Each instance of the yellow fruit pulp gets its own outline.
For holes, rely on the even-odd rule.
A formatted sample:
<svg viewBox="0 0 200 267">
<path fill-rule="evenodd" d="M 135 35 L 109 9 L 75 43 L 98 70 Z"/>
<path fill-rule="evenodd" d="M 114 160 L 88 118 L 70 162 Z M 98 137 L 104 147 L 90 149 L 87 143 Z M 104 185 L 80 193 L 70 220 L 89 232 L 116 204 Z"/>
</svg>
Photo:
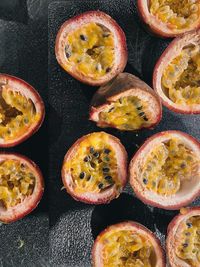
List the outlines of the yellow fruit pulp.
<svg viewBox="0 0 200 267">
<path fill-rule="evenodd" d="M 189 180 L 193 178 L 194 174 L 198 167 L 199 161 L 195 154 L 181 142 L 182 141 L 175 138 L 165 143 L 162 143 L 152 148 L 151 152 L 150 152 L 145 161 L 142 174 L 142 182 L 145 187 L 149 190 L 153 191 L 158 194 L 168 196 L 175 194 L 179 191 L 181 187 L 181 183 L 185 180 Z"/>
<path fill-rule="evenodd" d="M 74 31 L 70 32 L 67 37 L 65 49 L 65 53 L 69 63 L 75 67 L 77 71 L 86 76 L 97 78 L 101 77 L 110 72 L 113 66 L 114 62 L 115 54 L 114 47 L 115 47 L 113 34 L 105 27 L 99 24 L 93 23 L 89 23 L 82 26 Z"/>
<path fill-rule="evenodd" d="M 199 0 L 151 0 L 150 3 L 149 9 L 151 14 L 155 16 L 164 23 L 166 23 L 167 24 L 169 28 L 179 29 L 183 29 L 187 28 L 198 20 L 200 15 L 200 4 Z"/>
<path fill-rule="evenodd" d="M 187 105 L 200 104 L 200 46 L 191 45 L 191 46 L 183 48 L 179 56 L 173 59 L 164 71 L 162 78 L 162 84 L 166 92 L 166 94 L 174 103 L 182 105 L 185 104 Z"/>
<path fill-rule="evenodd" d="M 194 216 L 189 218 L 186 222 L 182 223 L 181 226 L 183 230 L 177 240 L 178 246 L 177 244 L 176 251 L 176 255 L 192 267 L 199 267 L 200 265 L 200 216 Z"/>
<path fill-rule="evenodd" d="M 18 92 L 11 90 L 7 85 L 3 85 L 2 90 L 0 96 L 0 139 L 7 141 L 15 139 L 21 136 L 26 133 L 29 128 L 32 124 L 37 122 L 41 118 L 41 114 L 36 113 L 35 107 L 32 101 L 24 96 Z"/>
<path fill-rule="evenodd" d="M 71 160 L 66 161 L 65 166 L 66 171 L 70 172 L 72 176 L 73 181 L 74 191 L 77 193 L 91 192 L 96 193 L 102 192 L 103 190 L 107 189 L 115 184 L 120 187 L 121 183 L 118 179 L 117 161 L 115 152 L 110 144 L 109 144 L 108 140 L 109 136 L 104 133 L 93 133 L 81 141 L 77 149 Z"/>
<path fill-rule="evenodd" d="M 108 107 L 99 114 L 100 121 L 102 121 L 108 124 L 110 124 L 121 130 L 136 130 L 142 128 L 140 127 L 145 127 L 149 126 L 148 118 L 147 113 L 148 107 L 148 103 L 141 100 L 134 96 L 129 96 L 127 97 L 123 97 L 116 101 L 117 102 L 112 102 Z"/>
<path fill-rule="evenodd" d="M 128 230 L 122 230 L 113 232 L 110 231 L 105 233 L 100 239 L 100 241 L 103 247 L 102 252 L 103 266 L 108 267 L 118 266 L 119 267 L 154 267 L 155 253 L 151 242 L 144 237 L 135 232 Z"/>
<path fill-rule="evenodd" d="M 0 206 L 7 209 L 7 208 L 15 206 L 23 201 L 26 197 L 31 195 L 33 192 L 35 185 L 35 177 L 33 173 L 27 165 L 19 163 L 21 162 L 16 160 L 9 160 L 11 159 L 3 161 L 0 163 Z"/>
</svg>

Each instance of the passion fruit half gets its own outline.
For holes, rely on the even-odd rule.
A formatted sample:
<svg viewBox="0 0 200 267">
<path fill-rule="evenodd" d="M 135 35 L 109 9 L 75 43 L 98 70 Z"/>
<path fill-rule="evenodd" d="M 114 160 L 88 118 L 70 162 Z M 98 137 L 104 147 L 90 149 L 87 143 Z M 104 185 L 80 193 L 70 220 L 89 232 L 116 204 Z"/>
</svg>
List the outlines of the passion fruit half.
<svg viewBox="0 0 200 267">
<path fill-rule="evenodd" d="M 1 152 L 0 155 L 0 221 L 4 223 L 10 223 L 18 220 L 22 218 L 36 208 L 43 194 L 44 188 L 44 183 L 42 174 L 39 168 L 36 164 L 26 157 L 18 154 L 5 153 Z"/>
<path fill-rule="evenodd" d="M 104 132 L 95 132 L 82 137 L 76 141 L 74 145 L 70 148 L 65 156 L 62 168 L 62 180 L 67 191 L 74 199 L 91 204 L 95 204 L 108 203 L 113 199 L 118 197 L 127 182 L 127 154 L 125 149 L 117 138 Z"/>
<path fill-rule="evenodd" d="M 159 36 L 164 37 L 175 37 L 187 32 L 194 30 L 200 27 L 200 4 L 199 0 L 166 0 L 138 0 L 138 9 L 140 17 L 150 30 L 152 32 Z"/>
<path fill-rule="evenodd" d="M 166 249 L 169 263 L 171 267 L 200 267 L 200 207 L 193 207 L 191 208 L 187 208 L 181 209 L 181 213 L 174 218 L 168 227 L 168 233 L 166 243 Z"/>
<path fill-rule="evenodd" d="M 98 86 L 104 84 L 109 81 L 119 73 L 123 71 L 127 62 L 127 47 L 125 34 L 115 20 L 114 20 L 108 15 L 100 11 L 89 11 L 74 17 L 66 21 L 61 27 L 56 38 L 55 53 L 58 62 L 64 70 L 80 81 L 94 86 Z"/>
<path fill-rule="evenodd" d="M 181 37 L 175 39 L 168 47 L 161 56 L 156 65 L 154 70 L 153 79 L 153 86 L 154 88 L 161 98 L 164 105 L 170 109 L 176 112 L 190 114 L 200 114 L 200 29 L 186 34 Z"/>
<path fill-rule="evenodd" d="M 90 119 L 96 122 L 99 127 L 111 127 L 116 128 L 120 130 L 124 130 L 129 131 L 138 130 L 142 128 L 152 128 L 157 124 L 158 124 L 162 116 L 162 109 L 160 100 L 156 93 L 144 82 L 135 76 L 131 74 L 127 73 L 121 73 L 114 79 L 106 85 L 101 87 L 94 96 L 92 100 L 90 112 Z"/>
<path fill-rule="evenodd" d="M 158 133 L 149 138 L 141 147 L 133 157 L 130 163 L 129 169 L 130 175 L 130 183 L 136 194 L 144 203 L 157 207 L 170 210 L 176 210 L 192 202 L 196 197 L 200 196 L 200 143 L 193 137 L 185 133 L 178 131 L 174 131 L 167 131 Z"/>
<path fill-rule="evenodd" d="M 110 226 L 100 233 L 96 239 L 93 246 L 92 253 L 92 257 L 93 267 L 114 267 L 112 266 L 125 267 L 165 267 L 164 254 L 160 242 L 152 232 L 141 224 L 131 221 L 127 221 L 129 222 L 124 222 Z"/>
<path fill-rule="evenodd" d="M 40 96 L 36 90 L 29 84 L 22 80 L 16 77 L 5 74 L 0 74 L 0 147 L 12 147 L 22 142 L 28 138 L 36 132 L 40 127 L 44 119 L 45 111 L 44 104 Z"/>
</svg>

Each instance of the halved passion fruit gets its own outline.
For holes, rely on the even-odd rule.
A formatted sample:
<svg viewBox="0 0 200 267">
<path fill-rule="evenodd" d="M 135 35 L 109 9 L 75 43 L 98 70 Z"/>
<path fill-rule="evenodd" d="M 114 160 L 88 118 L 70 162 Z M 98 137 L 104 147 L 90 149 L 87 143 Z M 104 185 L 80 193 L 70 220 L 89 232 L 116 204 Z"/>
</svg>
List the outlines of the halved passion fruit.
<svg viewBox="0 0 200 267">
<path fill-rule="evenodd" d="M 165 132 L 157 133 L 150 138 L 144 143 L 131 160 L 129 169 L 130 175 L 130 183 L 136 194 L 143 202 L 151 205 L 165 209 L 178 209 L 192 202 L 197 197 L 200 195 L 200 143 L 193 137 L 185 133 L 178 131 L 167 131 Z"/>
<path fill-rule="evenodd" d="M 62 169 L 62 177 L 65 188 L 72 197 L 83 202 L 91 204 L 98 204 L 110 202 L 113 199 L 118 197 L 125 185 L 127 180 L 127 154 L 124 147 L 117 138 L 104 132 L 96 132 L 84 136 L 76 141 L 74 145 L 70 148 L 65 156 Z"/>
<path fill-rule="evenodd" d="M 177 0 L 138 0 L 138 9 L 140 16 L 144 22 L 153 33 L 162 37 L 174 37 L 198 28 L 200 27 L 200 4 L 199 0 L 181 0 L 183 1 Z"/>
<path fill-rule="evenodd" d="M 192 114 L 190 113 L 200 113 L 200 29 L 186 34 L 181 37 L 175 39 L 168 47 L 161 56 L 156 65 L 154 70 L 153 79 L 153 86 L 162 99 L 164 105 L 175 112 Z"/>
<path fill-rule="evenodd" d="M 44 118 L 44 104 L 40 96 L 36 90 L 30 85 L 24 81 L 16 77 L 11 76 L 6 74 L 0 74 L 0 147 L 11 147 L 16 145 L 22 142 L 28 138 L 34 133 L 38 130 L 42 123 Z"/>
<path fill-rule="evenodd" d="M 89 11 L 67 20 L 61 27 L 57 35 L 56 40 L 55 52 L 58 63 L 62 66 L 62 68 L 74 77 L 82 82 L 95 86 L 104 84 L 124 70 L 127 62 L 127 53 L 126 38 L 124 32 L 116 22 L 111 17 L 104 13 L 99 11 Z"/>
<path fill-rule="evenodd" d="M 44 183 L 42 175 L 40 170 L 36 164 L 29 159 L 24 156 L 17 154 L 5 153 L 1 152 L 0 155 L 0 221 L 4 223 L 10 223 L 18 220 L 22 218 L 33 210 L 38 204 L 42 196 L 44 189 Z"/>
<path fill-rule="evenodd" d="M 181 213 L 174 218 L 168 227 L 168 234 L 166 242 L 166 248 L 169 262 L 172 267 L 200 267 L 200 207 L 194 207 L 192 208 L 185 208 L 181 209 Z"/>
<path fill-rule="evenodd" d="M 96 122 L 99 127 L 111 127 L 116 128 L 120 130 L 124 130 L 129 131 L 138 130 L 142 128 L 152 128 L 157 124 L 158 124 L 162 116 L 162 110 L 161 103 L 159 98 L 151 88 L 144 82 L 135 76 L 131 74 L 127 73 L 121 73 L 114 79 L 106 85 L 101 87 L 96 93 L 93 98 L 91 105 L 90 115 L 90 119 Z"/>
<path fill-rule="evenodd" d="M 116 266 L 121 267 L 165 267 L 164 257 L 160 242 L 156 237 L 150 230 L 136 222 L 129 221 L 127 222 L 123 222 L 109 227 L 99 234 L 94 243 L 92 251 L 92 255 L 93 267 L 112 267 Z"/>
</svg>

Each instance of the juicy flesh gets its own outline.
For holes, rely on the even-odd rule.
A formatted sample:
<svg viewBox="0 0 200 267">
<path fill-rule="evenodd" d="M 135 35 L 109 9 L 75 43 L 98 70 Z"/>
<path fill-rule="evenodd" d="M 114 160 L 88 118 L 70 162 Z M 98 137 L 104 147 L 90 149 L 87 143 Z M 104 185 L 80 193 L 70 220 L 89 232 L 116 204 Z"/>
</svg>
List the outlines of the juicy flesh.
<svg viewBox="0 0 200 267">
<path fill-rule="evenodd" d="M 166 24 L 169 28 L 176 29 L 183 29 L 188 28 L 199 20 L 200 12 L 200 5 L 199 0 L 151 0 L 150 3 L 150 13 L 155 16 L 161 21 Z"/>
<path fill-rule="evenodd" d="M 164 71 L 162 78 L 162 84 L 165 91 L 170 100 L 179 105 L 184 105 L 182 104 L 189 105 L 200 104 L 200 46 L 192 46 L 183 48 L 179 56 L 173 59 Z"/>
<path fill-rule="evenodd" d="M 113 126 L 121 130 L 135 130 L 139 129 L 143 127 L 148 127 L 149 125 L 149 119 L 147 114 L 148 112 L 148 103 L 145 102 L 134 96 L 130 96 L 128 97 L 123 97 L 116 101 L 117 102 L 112 102 L 108 107 L 99 114 L 100 121 Z"/>
<path fill-rule="evenodd" d="M 0 164 L 0 207 L 3 208 L 7 209 L 23 202 L 25 198 L 31 195 L 32 195 L 35 185 L 35 176 L 28 166 L 24 164 L 20 163 L 20 161 L 14 160 L 9 159 L 9 160 L 2 161 Z"/>
<path fill-rule="evenodd" d="M 117 188 L 121 186 L 121 183 L 118 178 L 117 161 L 115 152 L 110 144 L 109 144 L 107 135 L 103 133 L 95 133 L 92 134 L 81 142 L 76 150 L 76 152 L 71 159 L 72 160 L 67 161 L 65 167 L 67 172 L 70 172 L 72 176 L 73 182 L 74 191 L 79 194 L 86 192 L 99 193 L 105 190 L 110 188 L 115 184 Z"/>
<path fill-rule="evenodd" d="M 5 141 L 9 141 L 17 138 L 25 134 L 32 124 L 37 122 L 41 115 L 36 113 L 35 107 L 32 101 L 21 94 L 13 90 L 6 86 L 2 86 L 2 90 L 0 92 L 0 139 Z"/>
<path fill-rule="evenodd" d="M 128 230 L 119 230 L 121 231 L 109 232 L 105 233 L 101 238 L 100 241 L 103 247 L 102 252 L 103 266 L 108 267 L 118 266 L 119 267 L 154 267 L 155 260 L 154 251 L 153 247 L 150 241 L 144 236 L 142 236 L 135 232 Z"/>
<path fill-rule="evenodd" d="M 182 223 L 180 227 L 181 227 L 181 231 L 179 235 L 176 240 L 176 254 L 180 259 L 184 261 L 192 267 L 199 267 L 200 265 L 200 216 L 192 216 L 194 217 L 190 217 L 187 221 Z"/>
<path fill-rule="evenodd" d="M 77 71 L 85 76 L 96 78 L 101 77 L 110 72 L 113 66 L 115 53 L 114 48 L 114 38 L 112 33 L 105 27 L 101 25 L 94 23 L 89 23 L 68 34 L 66 42 L 65 50 L 65 54 L 69 64 L 69 68 L 75 67 Z"/>
<path fill-rule="evenodd" d="M 184 181 L 191 180 L 198 171 L 199 165 L 199 160 L 196 155 L 179 140 L 175 138 L 165 143 L 162 143 L 154 147 L 149 153 L 145 161 L 141 178 L 144 186 L 149 190 L 153 191 L 158 194 L 168 196 L 175 194 L 181 189 L 181 185 Z"/>
</svg>

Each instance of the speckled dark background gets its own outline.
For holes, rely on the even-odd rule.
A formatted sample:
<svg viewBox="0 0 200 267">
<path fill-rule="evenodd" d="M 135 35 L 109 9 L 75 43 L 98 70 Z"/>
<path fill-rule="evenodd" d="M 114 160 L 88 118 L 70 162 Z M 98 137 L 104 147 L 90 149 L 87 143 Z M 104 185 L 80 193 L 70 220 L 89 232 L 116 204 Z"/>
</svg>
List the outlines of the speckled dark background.
<svg viewBox="0 0 200 267">
<path fill-rule="evenodd" d="M 41 94 L 46 104 L 47 118 L 40 131 L 27 141 L 11 150 L 27 155 L 40 166 L 44 174 L 46 185 L 44 197 L 36 210 L 24 219 L 12 224 L 0 226 L 0 267 L 38 267 L 42 266 L 65 267 L 90 267 L 90 252 L 93 241 L 100 231 L 110 224 L 129 219 L 139 221 L 156 233 L 163 243 L 167 225 L 176 212 L 165 211 L 143 205 L 140 201 L 135 198 L 129 185 L 118 199 L 113 201 L 108 205 L 93 206 L 80 203 L 75 201 L 63 190 L 60 175 L 60 170 L 65 152 L 74 142 L 78 138 L 87 133 L 101 130 L 88 120 L 88 107 L 92 96 L 96 89 L 79 83 L 64 72 L 57 64 L 54 53 L 54 44 L 56 33 L 63 22 L 69 18 L 84 11 L 99 9 L 109 14 L 117 20 L 126 33 L 129 52 L 129 60 L 126 71 L 137 75 L 151 85 L 152 70 L 158 57 L 169 42 L 153 37 L 146 32 L 139 21 L 136 9 L 135 0 L 110 0 L 92 1 L 76 0 L 51 3 L 53 0 L 0 0 L 0 71 L 19 76 L 33 85 Z M 121 133 L 115 130 L 105 130 L 120 138 L 127 149 L 130 158 L 144 140 L 149 136 L 156 132 L 169 129 L 178 129 L 189 133 L 196 137 L 200 137 L 200 116 L 185 116 L 176 114 L 164 109 L 163 119 L 159 126 L 153 131 L 144 131 L 137 133 Z M 49 2 L 49 22 L 48 26 L 48 6 Z M 48 29 L 49 31 L 49 51 L 48 48 Z M 24 246 L 19 248 L 22 241 Z M 49 106 L 47 104 L 49 95 Z M 196 200 L 196 205 L 200 203 Z"/>
</svg>

